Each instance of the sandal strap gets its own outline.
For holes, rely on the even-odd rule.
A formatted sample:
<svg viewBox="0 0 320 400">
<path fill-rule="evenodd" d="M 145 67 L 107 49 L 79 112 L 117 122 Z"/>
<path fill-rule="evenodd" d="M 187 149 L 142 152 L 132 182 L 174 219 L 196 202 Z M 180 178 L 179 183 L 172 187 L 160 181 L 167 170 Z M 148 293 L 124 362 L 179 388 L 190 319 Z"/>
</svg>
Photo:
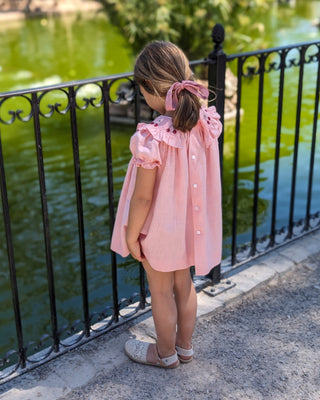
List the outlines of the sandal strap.
<svg viewBox="0 0 320 400">
<path fill-rule="evenodd" d="M 193 348 L 192 346 L 191 349 L 185 349 L 181 347 L 177 346 L 176 345 L 176 349 L 179 356 L 189 357 L 193 356 L 194 353 Z"/>
<path fill-rule="evenodd" d="M 159 357 L 160 362 L 164 364 L 165 366 L 169 366 L 177 362 L 178 361 L 178 357 L 177 352 L 171 356 L 162 358 Z"/>
</svg>

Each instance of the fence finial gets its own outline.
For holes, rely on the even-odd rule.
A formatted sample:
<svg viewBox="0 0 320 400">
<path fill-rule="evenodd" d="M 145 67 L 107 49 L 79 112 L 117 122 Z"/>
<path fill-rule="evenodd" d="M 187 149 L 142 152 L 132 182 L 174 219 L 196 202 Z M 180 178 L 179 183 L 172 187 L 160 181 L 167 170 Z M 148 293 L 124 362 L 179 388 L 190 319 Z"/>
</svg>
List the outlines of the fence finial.
<svg viewBox="0 0 320 400">
<path fill-rule="evenodd" d="M 222 44 L 224 40 L 225 36 L 225 31 L 223 26 L 222 25 L 218 23 L 213 27 L 211 35 L 213 42 L 215 43 L 213 52 L 215 53 L 222 50 Z"/>
</svg>

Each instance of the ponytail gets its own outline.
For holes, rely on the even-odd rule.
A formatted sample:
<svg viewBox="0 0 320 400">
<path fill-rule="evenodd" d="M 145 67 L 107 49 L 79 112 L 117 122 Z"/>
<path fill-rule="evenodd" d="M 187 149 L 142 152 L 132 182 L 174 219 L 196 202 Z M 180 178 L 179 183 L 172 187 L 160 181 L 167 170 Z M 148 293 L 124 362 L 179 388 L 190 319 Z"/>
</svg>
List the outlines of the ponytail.
<svg viewBox="0 0 320 400">
<path fill-rule="evenodd" d="M 197 82 L 190 80 L 182 80 L 184 81 L 174 83 L 169 89 L 166 95 L 165 107 L 167 111 L 174 111 L 173 118 L 173 125 L 175 128 L 184 131 L 190 130 L 197 124 L 199 117 L 199 113 L 201 105 L 199 98 L 205 99 L 208 98 L 209 93 L 207 88 Z"/>
<path fill-rule="evenodd" d="M 172 120 L 174 128 L 179 130 L 183 132 L 190 131 L 197 123 L 199 119 L 199 114 L 201 106 L 199 98 L 195 95 L 185 90 L 182 90 L 179 95 L 178 104 L 174 112 Z"/>
</svg>

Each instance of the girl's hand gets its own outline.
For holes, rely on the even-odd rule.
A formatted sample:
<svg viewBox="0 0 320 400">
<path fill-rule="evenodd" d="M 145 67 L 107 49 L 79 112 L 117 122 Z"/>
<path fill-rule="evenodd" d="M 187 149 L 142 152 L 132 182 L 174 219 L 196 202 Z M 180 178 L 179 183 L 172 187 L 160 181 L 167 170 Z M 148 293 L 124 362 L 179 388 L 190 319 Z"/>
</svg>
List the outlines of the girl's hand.
<svg viewBox="0 0 320 400">
<path fill-rule="evenodd" d="M 140 242 L 138 240 L 131 242 L 127 242 L 127 245 L 129 250 L 132 257 L 140 262 L 144 260 L 145 258 L 142 252 L 141 245 L 140 247 Z"/>
</svg>

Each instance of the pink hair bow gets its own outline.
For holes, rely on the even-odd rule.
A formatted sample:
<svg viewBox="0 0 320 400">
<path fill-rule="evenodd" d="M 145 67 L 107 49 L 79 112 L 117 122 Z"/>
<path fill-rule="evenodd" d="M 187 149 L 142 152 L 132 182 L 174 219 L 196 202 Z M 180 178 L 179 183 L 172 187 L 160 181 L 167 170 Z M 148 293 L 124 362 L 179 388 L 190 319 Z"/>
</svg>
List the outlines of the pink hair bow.
<svg viewBox="0 0 320 400">
<path fill-rule="evenodd" d="M 204 99 L 208 98 L 209 92 L 207 88 L 200 84 L 194 81 L 187 80 L 180 82 L 176 82 L 172 85 L 168 91 L 166 96 L 165 107 L 167 111 L 172 111 L 176 109 L 178 104 L 178 95 L 181 91 L 181 90 L 185 89 L 194 94 L 198 97 Z"/>
</svg>

